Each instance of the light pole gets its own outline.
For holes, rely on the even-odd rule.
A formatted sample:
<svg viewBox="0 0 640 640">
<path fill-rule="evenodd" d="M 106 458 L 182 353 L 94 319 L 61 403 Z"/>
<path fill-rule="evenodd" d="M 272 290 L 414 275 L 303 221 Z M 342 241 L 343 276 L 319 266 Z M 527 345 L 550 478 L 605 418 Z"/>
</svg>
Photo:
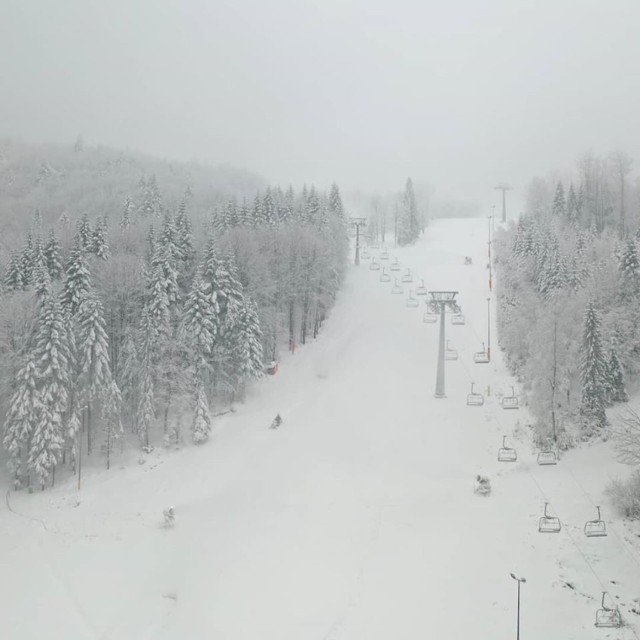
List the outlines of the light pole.
<svg viewBox="0 0 640 640">
<path fill-rule="evenodd" d="M 488 317 L 487 326 L 487 357 L 490 362 L 491 357 L 491 353 L 490 330 L 490 305 L 491 299 L 489 296 L 487 299 L 487 319 Z"/>
<path fill-rule="evenodd" d="M 516 640 L 520 640 L 520 589 L 521 583 L 526 583 L 526 579 L 524 577 L 520 578 L 516 577 L 512 572 L 510 575 L 513 579 L 517 581 L 518 584 L 517 589 L 517 631 Z"/>
<path fill-rule="evenodd" d="M 351 225 L 355 226 L 356 230 L 355 260 L 354 261 L 355 266 L 360 266 L 360 246 L 359 242 L 360 238 L 360 226 L 366 226 L 366 218 L 357 218 L 353 217 L 349 219 Z"/>
<path fill-rule="evenodd" d="M 489 277 L 489 290 L 492 291 L 492 260 L 491 256 L 492 238 L 491 234 L 492 226 L 492 216 L 488 216 L 488 255 Z"/>
<path fill-rule="evenodd" d="M 436 389 L 433 397 L 440 399 L 446 397 L 445 388 L 445 360 L 444 356 L 445 350 L 445 312 L 447 308 L 452 309 L 456 308 L 455 296 L 457 295 L 458 291 L 432 291 L 428 293 L 431 297 L 429 304 L 431 311 L 440 315 L 439 344 L 436 381 Z"/>
</svg>

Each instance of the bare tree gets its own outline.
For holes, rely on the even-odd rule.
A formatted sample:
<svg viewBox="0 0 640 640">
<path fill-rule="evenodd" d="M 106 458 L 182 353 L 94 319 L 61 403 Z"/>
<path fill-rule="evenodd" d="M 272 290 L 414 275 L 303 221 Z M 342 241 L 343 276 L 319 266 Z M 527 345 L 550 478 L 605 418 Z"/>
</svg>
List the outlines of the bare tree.
<svg viewBox="0 0 640 640">
<path fill-rule="evenodd" d="M 620 237 L 625 237 L 627 234 L 627 225 L 625 211 L 625 189 L 626 177 L 630 172 L 633 164 L 633 160 L 625 151 L 615 151 L 609 157 L 613 173 L 618 182 L 619 188 L 619 229 Z"/>
<path fill-rule="evenodd" d="M 613 436 L 619 460 L 625 464 L 634 465 L 640 465 L 640 415 L 635 411 L 631 409 L 627 409 L 620 417 L 616 425 L 613 430 Z"/>
</svg>

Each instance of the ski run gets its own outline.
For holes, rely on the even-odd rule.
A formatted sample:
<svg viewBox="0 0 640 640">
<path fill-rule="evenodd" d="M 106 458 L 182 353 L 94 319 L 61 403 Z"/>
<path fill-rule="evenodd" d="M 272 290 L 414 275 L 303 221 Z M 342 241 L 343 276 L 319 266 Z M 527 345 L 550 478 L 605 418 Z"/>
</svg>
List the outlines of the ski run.
<svg viewBox="0 0 640 640">
<path fill-rule="evenodd" d="M 486 219 L 434 221 L 414 247 L 404 248 L 367 248 L 359 267 L 351 268 L 337 303 L 318 340 L 281 360 L 279 372 L 257 383 L 236 411 L 217 418 L 209 444 L 170 452 L 159 447 L 142 458 L 114 458 L 120 472 L 87 468 L 80 492 L 72 478 L 43 493 L 9 492 L 0 516 L 0 612 L 4 639 L 91 640 L 415 640 L 419 638 L 496 640 L 516 637 L 517 585 L 509 574 L 527 578 L 521 586 L 521 638 L 556 640 L 631 639 L 640 637 L 640 529 L 615 515 L 602 492 L 610 478 L 626 475 L 628 469 L 617 463 L 610 443 L 594 443 L 563 454 L 557 465 L 539 465 L 531 440 L 524 394 L 503 365 L 495 325 L 495 295 L 488 288 Z M 422 279 L 427 290 L 455 290 L 466 324 L 445 323 L 450 359 L 446 361 L 446 398 L 434 399 L 439 324 L 423 322 L 427 306 L 416 290 Z M 594 625 L 604 591 L 606 606 L 618 608 L 624 624 L 619 628 L 599 628 Z M 599 505 L 609 535 L 586 537 L 585 522 L 596 519 Z M 487 317 L 491 316 L 491 363 L 476 364 L 473 357 L 488 345 Z M 490 479 L 491 496 L 473 493 L 477 474 Z M 498 462 L 504 435 L 506 446 L 517 450 L 517 461 Z M 522 406 L 516 410 L 503 410 L 502 397 L 512 397 L 512 384 Z M 472 382 L 485 404 L 467 405 Z M 283 418 L 278 428 L 269 429 L 276 413 Z M 389 270 L 396 257 L 401 270 Z M 381 283 L 382 267 L 391 279 Z M 162 516 L 173 505 L 175 517 Z M 550 518 L 542 522 L 546 502 Z M 409 269 L 414 282 L 403 282 Z M 549 525 L 555 533 L 538 532 Z"/>
</svg>

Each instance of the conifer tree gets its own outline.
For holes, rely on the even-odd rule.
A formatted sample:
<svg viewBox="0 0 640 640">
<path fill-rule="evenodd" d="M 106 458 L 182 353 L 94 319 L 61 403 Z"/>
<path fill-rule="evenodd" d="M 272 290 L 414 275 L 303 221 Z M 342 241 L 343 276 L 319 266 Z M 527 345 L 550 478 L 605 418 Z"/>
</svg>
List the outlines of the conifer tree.
<svg viewBox="0 0 640 640">
<path fill-rule="evenodd" d="M 123 403 L 133 411 L 128 414 L 132 416 L 131 427 L 135 427 L 135 420 L 138 404 L 138 393 L 140 385 L 140 365 L 135 341 L 131 330 L 127 330 L 122 347 L 120 360 L 121 364 L 120 370 L 118 373 L 119 386 L 122 390 Z"/>
<path fill-rule="evenodd" d="M 588 436 L 593 434 L 603 428 L 607 423 L 605 411 L 606 399 L 607 371 L 607 362 L 602 348 L 600 324 L 593 302 L 589 302 L 585 311 L 582 345 L 581 375 L 582 387 L 582 395 L 580 409 L 583 433 Z"/>
<path fill-rule="evenodd" d="M 83 252 L 91 252 L 93 241 L 93 235 L 87 213 L 85 213 L 78 222 L 75 237 L 75 245 L 79 246 Z"/>
<path fill-rule="evenodd" d="M 62 264 L 60 244 L 56 237 L 54 230 L 52 229 L 50 233 L 48 241 L 44 249 L 44 256 L 47 270 L 52 280 L 59 280 L 62 276 L 64 269 Z"/>
<path fill-rule="evenodd" d="M 264 369 L 263 350 L 261 341 L 262 333 L 255 304 L 252 299 L 247 299 L 240 310 L 231 336 L 232 346 L 232 358 L 235 377 L 242 387 L 247 379 L 262 377 Z"/>
<path fill-rule="evenodd" d="M 132 201 L 129 197 L 126 198 L 119 225 L 122 232 L 126 232 L 130 228 L 133 223 L 133 214 L 135 210 L 135 206 Z"/>
<path fill-rule="evenodd" d="M 404 246 L 412 243 L 418 238 L 420 231 L 420 225 L 415 195 L 411 178 L 408 178 L 403 196 L 397 223 L 397 241 L 400 246 Z"/>
<path fill-rule="evenodd" d="M 92 234 L 91 244 L 89 252 L 95 254 L 100 260 L 107 260 L 110 255 L 110 250 L 107 237 L 107 217 L 102 217 L 97 220 L 95 228 Z"/>
<path fill-rule="evenodd" d="M 65 279 L 62 294 L 62 301 L 72 317 L 76 315 L 81 304 L 91 291 L 92 287 L 91 282 L 91 277 L 86 262 L 85 254 L 82 248 L 81 239 L 77 238 L 73 248 L 67 265 Z"/>
<path fill-rule="evenodd" d="M 21 262 L 20 269 L 24 288 L 26 288 L 32 284 L 32 279 L 34 267 L 33 259 L 34 255 L 34 246 L 32 234 L 28 232 L 25 244 L 22 250 L 20 261 Z"/>
<path fill-rule="evenodd" d="M 578 221 L 579 212 L 578 211 L 578 200 L 572 183 L 569 189 L 566 205 L 566 217 L 569 223 L 574 226 L 577 225 Z"/>
<path fill-rule="evenodd" d="M 25 289 L 26 285 L 23 270 L 23 264 L 21 256 L 17 251 L 12 251 L 8 267 L 3 280 L 4 284 L 8 291 L 21 291 Z"/>
<path fill-rule="evenodd" d="M 637 300 L 640 293 L 640 257 L 635 240 L 633 238 L 629 238 L 623 251 L 619 261 L 620 281 L 620 297 L 625 301 Z"/>
<path fill-rule="evenodd" d="M 208 440 L 211 429 L 211 420 L 208 403 L 203 384 L 196 377 L 195 386 L 195 407 L 194 416 L 192 424 L 192 439 L 195 444 L 202 444 Z"/>
<path fill-rule="evenodd" d="M 607 367 L 607 399 L 610 403 L 617 402 L 628 402 L 628 395 L 626 391 L 623 369 L 617 352 L 616 341 L 612 336 L 609 352 Z"/>
<path fill-rule="evenodd" d="M 196 274 L 192 284 L 192 289 L 186 301 L 183 316 L 182 329 L 184 340 L 194 349 L 194 366 L 207 358 L 212 352 L 218 332 L 217 321 L 219 312 L 217 302 L 217 297 L 210 295 L 209 286 L 202 278 L 200 274 Z"/>
<path fill-rule="evenodd" d="M 110 469 L 110 461 L 114 443 L 120 439 L 124 434 L 121 418 L 121 409 L 122 403 L 121 392 L 115 381 L 111 380 L 105 392 L 102 407 L 103 430 L 105 434 L 106 438 L 105 448 L 106 452 L 106 468 Z"/>
<path fill-rule="evenodd" d="M 329 211 L 335 216 L 340 219 L 344 219 L 345 215 L 344 209 L 338 185 L 334 182 L 331 187 L 329 197 Z"/>
<path fill-rule="evenodd" d="M 564 220 L 567 214 L 564 188 L 561 182 L 557 182 L 552 208 L 552 213 L 555 218 L 560 220 Z"/>
</svg>

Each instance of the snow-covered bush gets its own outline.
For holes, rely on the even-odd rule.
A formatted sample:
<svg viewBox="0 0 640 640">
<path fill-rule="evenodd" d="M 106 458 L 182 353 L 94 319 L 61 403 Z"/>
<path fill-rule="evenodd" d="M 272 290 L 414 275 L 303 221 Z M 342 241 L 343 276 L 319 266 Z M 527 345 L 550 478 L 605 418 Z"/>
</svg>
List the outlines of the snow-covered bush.
<svg viewBox="0 0 640 640">
<path fill-rule="evenodd" d="M 608 486 L 606 491 L 615 507 L 623 517 L 633 519 L 640 519 L 640 470 L 636 470 L 627 480 L 612 480 Z"/>
</svg>

